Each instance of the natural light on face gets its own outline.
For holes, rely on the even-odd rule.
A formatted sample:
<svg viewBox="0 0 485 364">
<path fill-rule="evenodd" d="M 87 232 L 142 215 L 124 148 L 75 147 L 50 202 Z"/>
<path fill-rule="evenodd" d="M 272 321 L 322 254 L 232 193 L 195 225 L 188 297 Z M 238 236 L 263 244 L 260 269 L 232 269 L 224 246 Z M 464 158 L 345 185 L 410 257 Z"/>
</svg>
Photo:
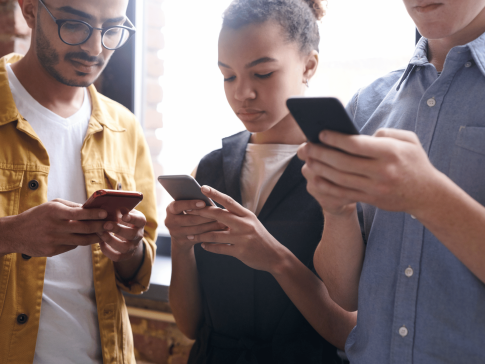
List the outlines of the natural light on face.
<svg viewBox="0 0 485 364">
<path fill-rule="evenodd" d="M 163 28 L 165 47 L 158 55 L 164 62 L 164 76 L 159 79 L 165 96 L 158 109 L 163 115 L 163 128 L 156 131 L 156 136 L 164 142 L 159 158 L 165 174 L 190 174 L 204 155 L 221 147 L 221 139 L 245 128 L 234 114 L 225 98 L 222 76 L 217 65 L 218 58 L 217 49 L 219 32 L 222 24 L 222 14 L 231 1 L 227 0 L 195 1 L 164 0 L 163 5 L 167 25 Z M 330 0 L 326 15 L 320 24 L 321 41 L 320 46 L 320 64 L 316 75 L 310 82 L 310 87 L 307 92 L 307 96 L 337 96 L 345 105 L 357 90 L 390 71 L 405 67 L 413 52 L 415 35 L 414 25 L 408 15 L 401 0 L 376 0 L 369 2 L 358 0 Z M 164 218 L 166 205 L 172 200 L 165 192 L 162 205 L 159 209 L 162 222 Z M 160 233 L 166 232 L 162 226 Z"/>
</svg>

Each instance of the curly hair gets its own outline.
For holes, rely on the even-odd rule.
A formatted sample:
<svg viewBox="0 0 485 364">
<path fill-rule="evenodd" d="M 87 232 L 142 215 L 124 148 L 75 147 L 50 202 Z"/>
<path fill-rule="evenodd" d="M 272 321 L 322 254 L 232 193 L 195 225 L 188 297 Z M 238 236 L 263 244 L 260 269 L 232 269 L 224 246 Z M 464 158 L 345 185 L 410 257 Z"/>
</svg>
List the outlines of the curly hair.
<svg viewBox="0 0 485 364">
<path fill-rule="evenodd" d="M 323 0 L 234 0 L 225 11 L 223 15 L 223 28 L 238 29 L 249 24 L 262 23 L 271 20 L 276 21 L 286 31 L 289 42 L 299 42 L 301 53 L 308 53 L 314 50 L 318 51 L 320 38 L 317 21 L 321 19 L 325 14 L 325 10 L 322 4 Z"/>
</svg>

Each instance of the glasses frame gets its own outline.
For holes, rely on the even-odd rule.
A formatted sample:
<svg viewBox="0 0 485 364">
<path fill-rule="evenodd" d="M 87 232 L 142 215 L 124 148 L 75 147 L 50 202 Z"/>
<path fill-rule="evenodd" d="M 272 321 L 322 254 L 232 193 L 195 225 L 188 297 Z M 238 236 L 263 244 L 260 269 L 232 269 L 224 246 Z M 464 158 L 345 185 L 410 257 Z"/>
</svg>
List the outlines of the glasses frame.
<svg viewBox="0 0 485 364">
<path fill-rule="evenodd" d="M 123 47 L 136 32 L 136 28 L 128 18 L 125 19 L 132 28 L 121 25 L 117 26 L 113 26 L 105 28 L 100 28 L 94 27 L 88 23 L 84 21 L 76 19 L 58 19 L 54 17 L 45 4 L 43 0 L 39 0 L 50 16 L 53 20 L 58 26 L 58 35 L 61 41 L 66 44 L 72 46 L 80 45 L 86 43 L 91 37 L 95 29 L 101 31 L 101 43 L 104 48 L 110 50 L 115 50 Z M 84 41 L 77 43 L 70 43 L 65 41 L 61 36 L 61 27 L 67 22 L 74 22 L 81 23 L 87 26 L 90 31 L 89 35 L 87 37 Z M 108 47 L 104 44 L 104 36 L 109 30 L 119 28 L 127 30 L 130 34 L 124 44 L 116 48 L 112 48 Z"/>
</svg>

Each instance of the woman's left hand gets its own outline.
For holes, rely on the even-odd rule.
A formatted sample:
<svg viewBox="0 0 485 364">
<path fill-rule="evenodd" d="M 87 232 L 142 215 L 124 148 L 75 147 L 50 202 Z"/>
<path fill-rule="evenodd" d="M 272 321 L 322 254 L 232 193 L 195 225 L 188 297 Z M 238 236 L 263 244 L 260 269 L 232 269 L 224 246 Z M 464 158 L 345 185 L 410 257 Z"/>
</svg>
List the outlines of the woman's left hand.
<svg viewBox="0 0 485 364">
<path fill-rule="evenodd" d="M 214 207 L 208 207 L 198 210 L 193 210 L 187 213 L 215 220 L 227 226 L 227 229 L 220 231 L 214 231 L 197 235 L 188 236 L 187 238 L 196 242 L 201 242 L 204 249 L 213 253 L 232 256 L 240 260 L 245 264 L 254 269 L 266 271 L 272 274 L 277 273 L 279 269 L 284 263 L 289 250 L 277 241 L 265 228 L 254 214 L 239 204 L 232 198 L 208 186 L 204 186 L 200 189 L 206 196 L 212 199 L 224 207 L 225 209 Z"/>
</svg>

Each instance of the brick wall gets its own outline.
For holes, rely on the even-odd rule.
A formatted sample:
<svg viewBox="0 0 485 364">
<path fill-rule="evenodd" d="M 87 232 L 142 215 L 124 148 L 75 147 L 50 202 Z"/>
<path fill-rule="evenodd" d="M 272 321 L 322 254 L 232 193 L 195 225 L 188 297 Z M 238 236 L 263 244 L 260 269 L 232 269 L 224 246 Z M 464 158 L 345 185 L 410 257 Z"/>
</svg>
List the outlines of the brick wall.
<svg viewBox="0 0 485 364">
<path fill-rule="evenodd" d="M 15 51 L 24 55 L 30 44 L 30 36 L 31 32 L 26 23 L 21 13 L 17 0 L 0 0 L 0 57 Z"/>
</svg>

